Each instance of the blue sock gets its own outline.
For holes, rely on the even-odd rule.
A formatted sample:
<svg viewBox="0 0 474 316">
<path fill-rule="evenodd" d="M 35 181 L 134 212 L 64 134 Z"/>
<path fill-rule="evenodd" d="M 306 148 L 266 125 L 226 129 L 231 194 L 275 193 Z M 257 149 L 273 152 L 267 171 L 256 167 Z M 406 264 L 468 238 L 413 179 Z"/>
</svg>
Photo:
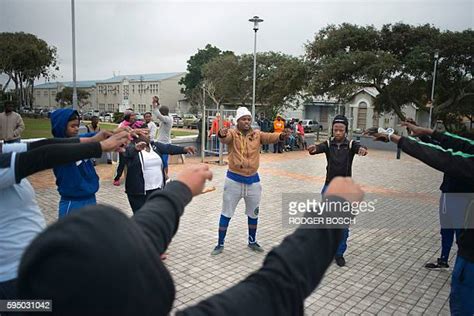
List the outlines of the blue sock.
<svg viewBox="0 0 474 316">
<path fill-rule="evenodd" d="M 223 215 L 220 216 L 219 225 L 218 240 L 218 244 L 219 246 L 223 246 L 229 222 L 231 218 L 230 218 Z"/>
<path fill-rule="evenodd" d="M 254 218 L 248 217 L 248 230 L 249 234 L 248 239 L 249 244 L 257 243 L 256 242 L 256 234 L 257 228 L 258 218 Z"/>
</svg>

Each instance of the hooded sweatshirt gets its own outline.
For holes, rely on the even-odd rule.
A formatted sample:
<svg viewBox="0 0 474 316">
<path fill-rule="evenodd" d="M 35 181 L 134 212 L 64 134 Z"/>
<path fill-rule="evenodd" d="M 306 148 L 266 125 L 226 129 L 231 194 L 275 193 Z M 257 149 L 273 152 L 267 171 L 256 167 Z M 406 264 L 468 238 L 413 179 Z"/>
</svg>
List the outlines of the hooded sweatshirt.
<svg viewBox="0 0 474 316">
<path fill-rule="evenodd" d="M 61 198 L 71 200 L 80 200 L 92 198 L 99 189 L 99 178 L 91 160 L 85 159 L 55 167 L 53 170 L 56 177 L 56 184 Z M 66 130 L 69 119 L 73 114 L 77 114 L 77 111 L 70 109 L 60 109 L 53 112 L 51 116 L 52 133 L 54 137 L 61 138 L 66 138 Z M 90 133 L 81 135 L 79 137 L 89 137 L 94 135 L 96 133 Z"/>
</svg>

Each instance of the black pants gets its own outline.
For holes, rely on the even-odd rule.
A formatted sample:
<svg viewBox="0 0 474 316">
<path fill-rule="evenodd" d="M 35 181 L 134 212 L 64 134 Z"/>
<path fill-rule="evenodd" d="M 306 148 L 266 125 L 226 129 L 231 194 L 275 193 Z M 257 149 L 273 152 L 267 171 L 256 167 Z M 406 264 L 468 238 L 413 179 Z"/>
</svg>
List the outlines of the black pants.
<svg viewBox="0 0 474 316">
<path fill-rule="evenodd" d="M 152 189 L 154 190 L 150 190 L 146 191 L 146 194 L 127 194 L 130 205 L 132 209 L 133 213 L 135 213 L 143 206 L 150 195 L 154 192 L 161 189 Z"/>
</svg>

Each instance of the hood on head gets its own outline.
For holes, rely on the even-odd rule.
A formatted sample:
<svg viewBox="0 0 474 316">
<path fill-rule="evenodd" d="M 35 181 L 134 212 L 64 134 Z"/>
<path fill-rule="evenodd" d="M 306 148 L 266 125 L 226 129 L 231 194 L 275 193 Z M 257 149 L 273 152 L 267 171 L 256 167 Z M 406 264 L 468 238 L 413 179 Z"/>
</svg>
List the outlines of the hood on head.
<svg viewBox="0 0 474 316">
<path fill-rule="evenodd" d="M 77 111 L 69 108 L 64 108 L 66 109 L 59 109 L 54 111 L 51 115 L 51 119 L 52 133 L 54 137 L 62 138 L 66 138 L 66 130 L 68 122 L 70 118 L 73 114 L 76 114 L 79 118 L 79 115 Z"/>
</svg>

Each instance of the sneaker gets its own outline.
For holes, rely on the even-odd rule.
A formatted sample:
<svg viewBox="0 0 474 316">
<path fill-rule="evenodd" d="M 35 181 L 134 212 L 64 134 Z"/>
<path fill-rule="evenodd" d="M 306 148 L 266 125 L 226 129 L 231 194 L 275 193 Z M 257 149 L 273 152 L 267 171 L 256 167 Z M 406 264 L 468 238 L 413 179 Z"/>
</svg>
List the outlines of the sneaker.
<svg viewBox="0 0 474 316">
<path fill-rule="evenodd" d="M 108 159 L 107 162 L 107 164 L 112 164 L 112 160 Z"/>
<path fill-rule="evenodd" d="M 114 186 L 120 186 L 120 180 L 114 180 L 113 183 Z"/>
<path fill-rule="evenodd" d="M 212 257 L 213 256 L 217 255 L 223 252 L 224 248 L 224 246 L 218 245 L 217 245 L 211 253 Z"/>
<path fill-rule="evenodd" d="M 437 261 L 437 263 L 427 263 L 425 266 L 425 268 L 430 269 L 438 269 L 449 268 L 447 261 L 445 261 L 440 258 L 438 258 Z"/>
<path fill-rule="evenodd" d="M 264 252 L 264 250 L 259 244 L 255 242 L 256 243 L 252 243 L 250 244 L 249 242 L 248 246 L 252 251 L 259 252 L 259 253 Z"/>
<path fill-rule="evenodd" d="M 339 257 L 335 257 L 335 260 L 336 264 L 340 267 L 344 267 L 346 263 L 346 262 L 343 256 L 337 256 Z"/>
</svg>

